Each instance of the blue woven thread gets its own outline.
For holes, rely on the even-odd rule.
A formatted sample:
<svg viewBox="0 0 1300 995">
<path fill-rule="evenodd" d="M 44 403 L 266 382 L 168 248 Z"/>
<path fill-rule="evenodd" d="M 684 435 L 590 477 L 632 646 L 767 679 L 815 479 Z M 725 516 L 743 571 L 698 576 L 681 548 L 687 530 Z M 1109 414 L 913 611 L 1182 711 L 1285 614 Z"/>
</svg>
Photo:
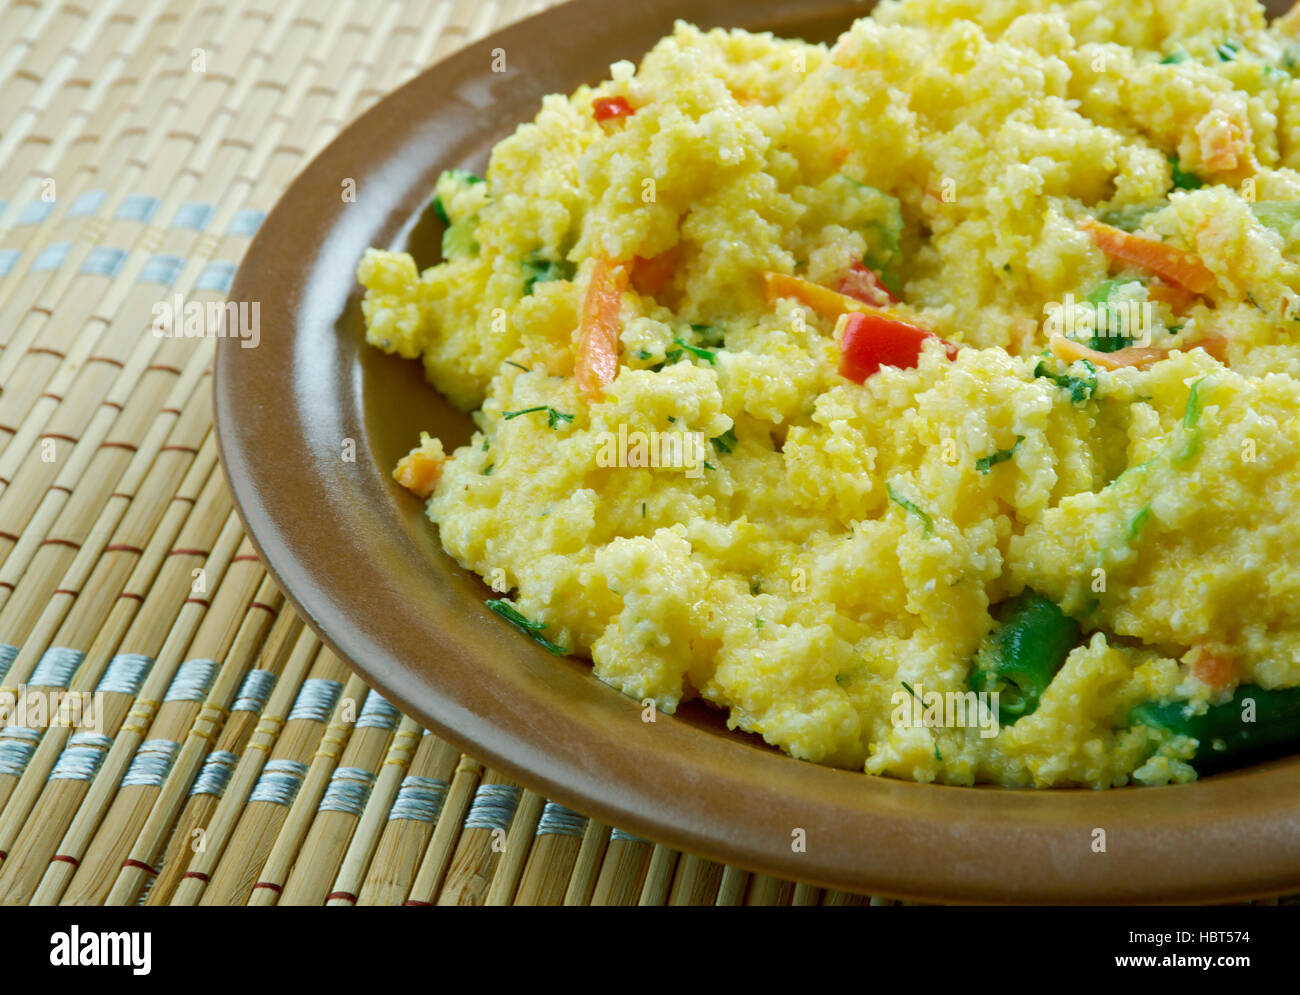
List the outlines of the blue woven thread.
<svg viewBox="0 0 1300 995">
<path fill-rule="evenodd" d="M 553 802 L 548 802 L 542 812 L 536 832 L 536 836 L 555 835 L 581 837 L 586 829 L 588 820 L 586 816 Z"/>
<path fill-rule="evenodd" d="M 81 217 L 94 214 L 102 204 L 107 195 L 107 191 L 103 189 L 95 189 L 83 193 L 76 198 L 68 212 L 68 217 Z"/>
<path fill-rule="evenodd" d="M 343 686 L 336 681 L 326 679 L 314 678 L 305 681 L 301 687 L 294 705 L 288 716 L 288 721 L 307 720 L 323 723 L 327 721 L 335 706 Z"/>
<path fill-rule="evenodd" d="M 163 702 L 185 701 L 200 702 L 204 701 L 220 668 L 218 662 L 208 659 L 198 658 L 186 662 L 179 668 L 164 697 Z"/>
<path fill-rule="evenodd" d="M 331 811 L 340 812 L 359 817 L 369 797 L 375 780 L 374 774 L 361 768 L 351 767 L 339 767 L 332 774 L 330 783 L 319 806 L 319 812 Z"/>
<path fill-rule="evenodd" d="M 180 744 L 170 740 L 154 739 L 142 743 L 121 783 L 122 786 L 138 786 L 161 787 L 170 770 Z"/>
<path fill-rule="evenodd" d="M 232 263 L 224 261 L 210 261 L 201 272 L 195 284 L 195 291 L 211 290 L 223 293 L 227 292 L 232 282 L 237 267 Z"/>
<path fill-rule="evenodd" d="M 115 219 L 136 221 L 147 224 L 152 218 L 160 204 L 159 197 L 146 194 L 131 194 L 124 198 L 115 215 Z"/>
<path fill-rule="evenodd" d="M 611 830 L 610 841 L 619 841 L 643 843 L 649 842 L 642 838 L 629 833 L 621 829 L 615 828 Z"/>
<path fill-rule="evenodd" d="M 508 829 L 513 817 L 521 789 L 514 785 L 504 784 L 483 784 L 479 786 L 464 824 L 464 829 Z"/>
<path fill-rule="evenodd" d="M 41 737 L 41 733 L 35 729 L 11 726 L 0 732 L 0 775 L 21 776 Z"/>
<path fill-rule="evenodd" d="M 84 659 L 84 652 L 64 647 L 51 647 L 45 651 L 28 682 L 30 687 L 45 687 L 65 689 Z"/>
<path fill-rule="evenodd" d="M 19 647 L 9 644 L 0 644 L 0 680 L 3 680 L 19 651 Z"/>
<path fill-rule="evenodd" d="M 7 276 L 12 270 L 22 255 L 21 250 L 15 249 L 4 249 L 0 251 L 0 277 Z"/>
<path fill-rule="evenodd" d="M 33 262 L 31 267 L 32 273 L 57 269 L 61 266 L 71 250 L 71 242 L 57 242 L 49 244 L 42 249 Z"/>
<path fill-rule="evenodd" d="M 433 823 L 437 821 L 443 806 L 448 788 L 448 783 L 443 780 L 412 775 L 404 778 L 388 816 L 388 821 L 405 820 Z"/>
<path fill-rule="evenodd" d="M 122 653 L 114 656 L 97 686 L 97 692 L 125 694 L 133 697 L 137 695 L 153 665 L 153 659 L 147 655 L 130 653 Z"/>
<path fill-rule="evenodd" d="M 186 228 L 202 232 L 206 230 L 210 219 L 214 211 L 213 205 L 202 202 L 186 202 L 179 207 L 172 221 L 170 227 L 175 229 Z"/>
<path fill-rule="evenodd" d="M 308 770 L 307 765 L 290 760 L 274 760 L 266 764 L 249 798 L 249 802 L 268 802 L 286 807 L 291 804 Z"/>
<path fill-rule="evenodd" d="M 110 737 L 92 733 L 78 733 L 71 737 L 67 746 L 61 754 L 49 776 L 49 780 L 70 780 L 91 781 L 97 772 L 112 741 Z"/>
<path fill-rule="evenodd" d="M 243 208 L 238 211 L 225 232 L 225 236 L 250 236 L 256 233 L 265 217 L 264 212 L 251 208 Z"/>
<path fill-rule="evenodd" d="M 39 224 L 43 222 L 55 208 L 55 200 L 46 201 L 38 199 L 30 202 L 24 206 L 15 224 L 21 226 Z"/>
<path fill-rule="evenodd" d="M 110 277 L 116 276 L 128 254 L 126 250 L 119 248 L 107 246 L 97 246 L 91 250 L 81 266 L 80 273 Z"/>
<path fill-rule="evenodd" d="M 390 731 L 395 728 L 400 718 L 399 711 L 376 692 L 371 690 L 366 699 L 356 723 L 356 728 L 380 728 Z"/>
<path fill-rule="evenodd" d="M 142 269 L 138 278 L 139 282 L 160 284 L 164 286 L 169 286 L 173 283 L 180 272 L 184 264 L 183 258 L 174 254 L 161 253 L 151 256 Z"/>
<path fill-rule="evenodd" d="M 205 794 L 221 798 L 238 762 L 238 756 L 232 752 L 221 750 L 214 750 L 208 755 L 190 791 L 191 796 Z"/>
<path fill-rule="evenodd" d="M 254 669 L 248 673 L 242 683 L 231 711 L 243 711 L 260 714 L 277 680 L 277 675 L 267 670 Z"/>
</svg>

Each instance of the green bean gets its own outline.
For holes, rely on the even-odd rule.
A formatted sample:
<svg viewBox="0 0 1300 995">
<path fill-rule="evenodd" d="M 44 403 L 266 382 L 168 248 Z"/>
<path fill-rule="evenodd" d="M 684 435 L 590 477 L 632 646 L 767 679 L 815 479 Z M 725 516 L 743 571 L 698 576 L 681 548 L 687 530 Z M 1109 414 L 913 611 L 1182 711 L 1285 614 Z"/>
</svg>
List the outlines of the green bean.
<svg viewBox="0 0 1300 995">
<path fill-rule="evenodd" d="M 971 688 L 978 692 L 998 692 L 999 721 L 1003 724 L 1011 724 L 1036 710 L 1043 694 L 1071 651 L 1080 642 L 1081 630 L 1077 622 L 1065 615 L 1056 604 L 1027 588 L 1018 596 L 1000 607 L 1000 624 L 979 653 L 971 679 Z"/>
<path fill-rule="evenodd" d="M 1243 685 L 1236 690 L 1229 701 L 1209 707 L 1203 714 L 1192 714 L 1188 705 L 1182 702 L 1157 703 L 1148 702 L 1135 707 L 1130 715 L 1130 725 L 1142 725 L 1193 738 L 1198 742 L 1191 763 L 1200 773 L 1246 763 L 1277 747 L 1300 744 L 1300 688 L 1264 689 L 1254 685 Z"/>
</svg>

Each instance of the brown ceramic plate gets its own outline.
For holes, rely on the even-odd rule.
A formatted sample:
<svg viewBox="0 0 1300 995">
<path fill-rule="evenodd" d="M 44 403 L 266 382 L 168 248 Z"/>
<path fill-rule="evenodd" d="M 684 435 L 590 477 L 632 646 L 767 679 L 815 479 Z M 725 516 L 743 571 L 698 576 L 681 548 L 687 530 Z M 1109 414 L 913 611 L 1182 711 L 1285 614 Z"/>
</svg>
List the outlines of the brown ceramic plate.
<svg viewBox="0 0 1300 995">
<path fill-rule="evenodd" d="M 439 172 L 458 165 L 482 171 L 492 144 L 535 115 L 543 95 L 601 79 L 617 58 L 637 59 L 681 17 L 701 24 L 765 29 L 813 40 L 830 39 L 870 5 L 836 0 L 660 0 L 625 4 L 576 0 L 470 46 L 392 93 L 342 133 L 295 181 L 255 238 L 232 288 L 231 299 L 261 302 L 261 347 L 243 350 L 234 338 L 219 344 L 215 416 L 226 472 L 246 528 L 285 594 L 322 638 L 389 698 L 451 742 L 545 795 L 635 833 L 717 860 L 816 884 L 910 898 L 974 902 L 1200 902 L 1300 891 L 1300 757 L 1184 785 L 1154 789 L 1039 792 L 918 785 L 798 762 L 725 728 L 712 712 L 691 712 L 645 724 L 638 704 L 596 681 L 583 660 L 553 658 L 484 608 L 488 589 L 444 554 L 419 502 L 392 482 L 389 470 L 424 428 L 459 446 L 470 436 L 470 423 L 425 383 L 420 366 L 365 348 L 354 266 L 367 245 L 410 246 L 421 266 L 436 261 L 437 223 L 420 219 Z M 346 177 L 356 182 L 356 203 L 344 203 L 339 193 Z M 492 50 L 505 50 L 507 72 L 491 72 Z M 356 462 L 340 459 L 345 439 L 356 440 Z M 806 853 L 791 849 L 795 829 L 806 830 Z M 1106 852 L 1093 852 L 1094 829 L 1106 831 Z"/>
</svg>

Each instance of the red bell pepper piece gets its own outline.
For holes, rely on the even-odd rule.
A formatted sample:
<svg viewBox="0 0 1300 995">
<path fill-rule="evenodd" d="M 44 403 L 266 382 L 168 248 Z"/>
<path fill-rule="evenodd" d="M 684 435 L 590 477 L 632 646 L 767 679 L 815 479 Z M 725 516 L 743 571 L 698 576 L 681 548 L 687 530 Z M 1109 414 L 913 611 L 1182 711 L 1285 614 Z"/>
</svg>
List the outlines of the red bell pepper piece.
<svg viewBox="0 0 1300 995">
<path fill-rule="evenodd" d="M 860 261 L 855 261 L 840 281 L 837 288 L 838 292 L 867 304 L 878 307 L 885 307 L 898 302 L 897 298 L 886 288 L 875 273 Z"/>
<path fill-rule="evenodd" d="M 593 112 L 595 120 L 600 123 L 617 118 L 623 118 L 631 116 L 635 111 L 623 96 L 594 98 L 593 103 Z"/>
<path fill-rule="evenodd" d="M 838 333 L 841 352 L 839 373 L 847 379 L 861 383 L 887 365 L 902 368 L 916 368 L 924 341 L 936 337 L 933 333 L 904 321 L 872 314 L 848 313 L 840 317 Z M 955 359 L 957 352 L 957 346 L 940 339 L 950 359 Z"/>
</svg>

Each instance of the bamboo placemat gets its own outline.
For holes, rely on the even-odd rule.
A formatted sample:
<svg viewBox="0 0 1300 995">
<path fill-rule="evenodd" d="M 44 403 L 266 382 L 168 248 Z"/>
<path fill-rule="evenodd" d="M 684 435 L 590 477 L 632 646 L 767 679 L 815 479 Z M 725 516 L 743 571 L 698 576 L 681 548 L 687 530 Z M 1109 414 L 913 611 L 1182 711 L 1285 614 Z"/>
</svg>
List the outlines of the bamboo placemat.
<svg viewBox="0 0 1300 995">
<path fill-rule="evenodd" d="M 213 339 L 159 338 L 149 333 L 153 303 L 180 292 L 188 300 L 221 301 L 251 236 L 291 178 L 342 126 L 388 91 L 457 46 L 548 5 L 551 0 L 328 0 L 83 0 L 0 0 L 0 550 L 0 691 L 68 692 L 58 716 L 10 715 L 0 729 L 0 904 L 697 904 L 834 905 L 890 903 L 747 873 L 650 843 L 525 791 L 402 716 L 346 668 L 294 614 L 257 559 L 236 516 L 217 461 L 209 408 Z M 76 708 L 102 691 L 95 732 Z"/>
</svg>

